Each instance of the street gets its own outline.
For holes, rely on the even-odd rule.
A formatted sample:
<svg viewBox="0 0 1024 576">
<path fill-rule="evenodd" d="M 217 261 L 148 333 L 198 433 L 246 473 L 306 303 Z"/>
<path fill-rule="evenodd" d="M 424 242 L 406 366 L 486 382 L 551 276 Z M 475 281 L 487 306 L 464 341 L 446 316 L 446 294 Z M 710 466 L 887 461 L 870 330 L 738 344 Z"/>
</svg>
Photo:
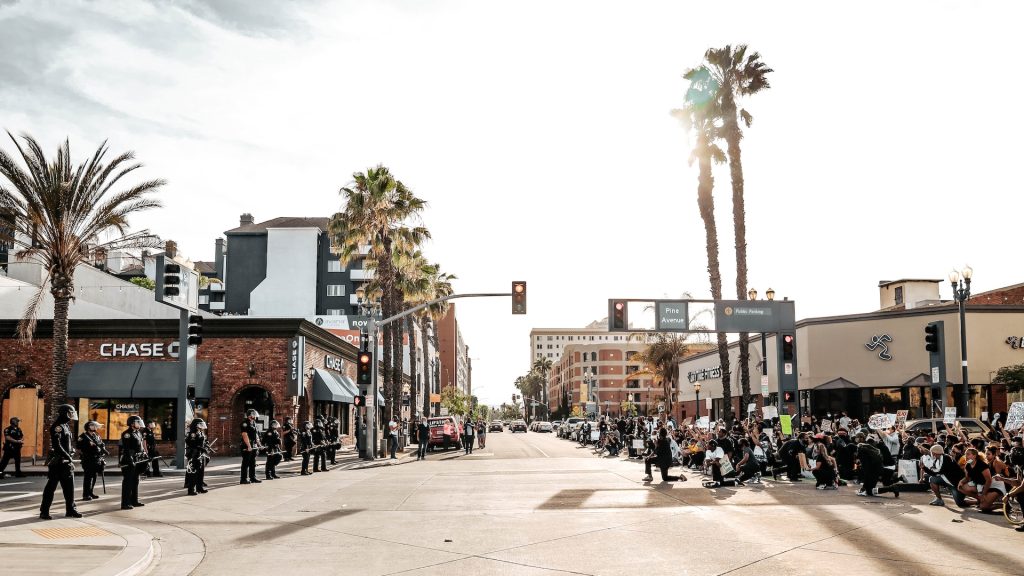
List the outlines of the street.
<svg viewBox="0 0 1024 576">
<path fill-rule="evenodd" d="M 853 487 L 834 492 L 815 491 L 812 483 L 791 484 L 767 480 L 763 486 L 710 490 L 702 488 L 696 473 L 684 484 L 642 483 L 642 463 L 593 455 L 592 449 L 548 434 L 489 433 L 486 447 L 467 457 L 460 452 L 432 453 L 425 463 L 405 456 L 402 464 L 362 470 L 338 470 L 302 478 L 288 472 L 281 480 L 240 487 L 232 470 L 210 475 L 211 493 L 197 497 L 185 496 L 178 476 L 142 481 L 144 509 L 118 510 L 119 478 L 108 483 L 108 496 L 96 502 L 79 503 L 87 518 L 129 526 L 157 537 L 157 549 L 147 574 L 222 574 L 226 573 L 275 574 L 301 567 L 301 573 L 378 575 L 487 573 L 492 574 L 829 574 L 841 562 L 845 573 L 902 574 L 1020 574 L 1024 559 L 1019 536 L 1000 517 L 927 506 L 927 494 L 904 494 L 900 499 L 855 497 Z M 43 478 L 33 477 L 0 482 L 0 513 L 34 514 Z"/>
</svg>

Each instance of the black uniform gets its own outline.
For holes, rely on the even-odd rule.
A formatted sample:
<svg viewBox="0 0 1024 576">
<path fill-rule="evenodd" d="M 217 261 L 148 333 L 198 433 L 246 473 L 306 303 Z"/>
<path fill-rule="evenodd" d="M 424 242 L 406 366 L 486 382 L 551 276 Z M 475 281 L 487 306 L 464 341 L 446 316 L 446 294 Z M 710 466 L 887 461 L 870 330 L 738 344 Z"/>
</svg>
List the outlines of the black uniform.
<svg viewBox="0 0 1024 576">
<path fill-rule="evenodd" d="M 105 462 L 104 458 L 108 453 L 104 442 L 97 433 L 87 431 L 78 436 L 77 445 L 80 452 L 84 476 L 83 481 L 83 500 L 89 500 L 100 497 L 94 491 L 97 475 L 102 474 L 105 468 Z"/>
<path fill-rule="evenodd" d="M 291 423 L 290 419 L 286 419 L 282 427 L 282 435 L 284 450 L 283 457 L 284 461 L 289 461 L 293 460 L 293 455 L 296 444 L 296 439 L 297 435 L 295 429 Z"/>
<path fill-rule="evenodd" d="M 262 482 L 256 478 L 256 459 L 260 445 L 259 435 L 254 421 L 251 421 L 247 418 L 241 425 L 241 429 L 242 439 L 241 443 L 242 457 L 242 464 L 240 478 L 241 484 L 256 483 Z M 247 450 L 244 442 L 247 437 L 251 449 Z"/>
<path fill-rule="evenodd" d="M 148 457 L 142 432 L 130 428 L 121 435 L 119 450 L 119 465 L 122 471 L 122 484 L 121 505 L 122 509 L 129 509 L 134 506 L 144 506 L 139 500 L 138 489 L 141 474 L 148 466 Z"/>
<path fill-rule="evenodd" d="M 13 459 L 15 466 L 15 476 L 19 477 L 23 476 L 20 465 L 21 463 L 21 451 L 23 444 L 24 435 L 22 430 L 17 426 L 12 425 L 4 429 L 3 455 L 0 461 L 0 479 L 4 478 L 4 472 L 10 460 Z"/>
<path fill-rule="evenodd" d="M 142 431 L 148 456 L 150 459 L 151 469 L 149 464 L 144 470 L 146 476 L 163 477 L 159 467 L 159 461 L 154 430 L 147 428 Z"/>
<path fill-rule="evenodd" d="M 326 449 L 326 453 L 332 465 L 336 464 L 336 458 L 337 444 L 340 439 L 340 429 L 338 421 L 332 418 L 328 423 L 326 431 L 326 438 L 328 445 Z"/>
<path fill-rule="evenodd" d="M 205 467 L 208 461 L 208 455 L 209 447 L 205 433 L 198 429 L 194 429 L 187 433 L 185 440 L 185 451 L 186 463 L 185 486 L 188 490 L 189 494 L 204 493 L 208 492 L 204 487 Z"/>
<path fill-rule="evenodd" d="M 324 428 L 318 420 L 311 432 L 312 442 L 315 447 L 313 450 L 313 456 L 314 460 L 313 469 L 314 472 L 327 470 L 326 465 L 326 452 L 324 446 L 326 437 Z"/>
<path fill-rule="evenodd" d="M 299 447 L 302 457 L 301 475 L 307 475 L 311 473 L 308 468 L 310 457 L 310 452 L 312 451 L 313 441 L 311 432 L 309 430 L 303 429 L 299 435 Z"/>
<path fill-rule="evenodd" d="M 276 466 L 282 461 L 282 454 L 281 449 L 282 441 L 280 433 L 275 429 L 271 428 L 264 432 L 262 440 L 265 447 L 267 456 L 265 468 L 265 478 L 269 480 L 279 478 L 276 473 Z"/>
<path fill-rule="evenodd" d="M 50 429 L 50 451 L 46 461 L 48 468 L 47 476 L 48 480 L 44 489 L 40 511 L 40 516 L 45 518 L 49 517 L 49 510 L 52 503 L 57 485 L 60 484 L 65 501 L 66 515 L 73 517 L 80 517 L 75 506 L 73 493 L 74 489 L 73 441 L 74 437 L 66 420 L 55 422 Z"/>
</svg>

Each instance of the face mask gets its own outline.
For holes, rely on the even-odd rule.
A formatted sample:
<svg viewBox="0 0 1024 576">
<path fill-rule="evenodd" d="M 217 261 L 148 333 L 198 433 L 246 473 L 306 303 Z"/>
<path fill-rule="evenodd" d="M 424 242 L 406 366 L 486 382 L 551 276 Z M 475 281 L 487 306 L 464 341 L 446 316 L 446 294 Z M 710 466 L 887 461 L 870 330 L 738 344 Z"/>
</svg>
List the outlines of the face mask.
<svg viewBox="0 0 1024 576">
<path fill-rule="evenodd" d="M 314 427 L 313 426 L 312 424 L 306 424 L 305 427 L 305 429 L 310 430 Z"/>
<path fill-rule="evenodd" d="M 969 459 L 968 461 L 967 459 L 967 464 L 972 465 L 974 465 L 975 461 L 973 459 Z"/>
<path fill-rule="evenodd" d="M 272 426 L 272 429 L 276 429 L 280 428 L 280 425 L 276 423 L 275 422 Z"/>
<path fill-rule="evenodd" d="M 207 429 L 207 425 L 205 423 L 201 423 L 197 425 L 197 428 L 201 430 L 205 430 Z"/>
</svg>

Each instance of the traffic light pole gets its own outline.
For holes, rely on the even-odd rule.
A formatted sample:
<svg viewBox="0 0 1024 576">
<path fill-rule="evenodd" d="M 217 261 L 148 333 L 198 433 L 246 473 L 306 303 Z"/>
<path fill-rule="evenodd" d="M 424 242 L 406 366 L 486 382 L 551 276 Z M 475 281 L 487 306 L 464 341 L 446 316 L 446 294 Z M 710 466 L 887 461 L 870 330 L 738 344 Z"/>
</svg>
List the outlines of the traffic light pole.
<svg viewBox="0 0 1024 576">
<path fill-rule="evenodd" d="M 366 394 L 368 398 L 366 420 L 366 430 L 363 444 L 367 447 L 365 459 L 370 460 L 377 459 L 380 436 L 377 432 L 377 425 L 376 418 L 378 409 L 377 398 L 379 393 L 378 378 L 377 332 L 379 327 L 385 326 L 436 304 L 451 300 L 462 298 L 501 297 L 510 297 L 514 295 L 510 293 L 481 293 L 452 295 L 431 300 L 392 316 L 378 321 L 371 315 L 367 328 L 368 341 L 373 351 L 373 358 L 371 369 L 371 382 Z"/>
<path fill-rule="evenodd" d="M 187 424 L 187 396 L 189 351 L 188 338 L 189 310 L 180 309 L 178 358 L 179 366 L 179 382 L 177 400 L 177 419 L 176 426 L 174 466 L 179 470 L 185 470 L 185 431 Z"/>
</svg>

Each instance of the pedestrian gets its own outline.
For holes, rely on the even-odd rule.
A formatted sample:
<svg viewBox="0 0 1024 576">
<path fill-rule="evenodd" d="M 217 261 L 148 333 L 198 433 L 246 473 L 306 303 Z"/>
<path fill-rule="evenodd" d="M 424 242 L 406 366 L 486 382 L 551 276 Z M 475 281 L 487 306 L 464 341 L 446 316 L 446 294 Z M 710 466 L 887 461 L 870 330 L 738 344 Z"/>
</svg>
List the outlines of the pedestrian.
<svg viewBox="0 0 1024 576">
<path fill-rule="evenodd" d="M 21 470 L 21 452 L 24 441 L 24 436 L 23 432 L 20 428 L 20 419 L 13 416 L 10 420 L 10 426 L 4 429 L 3 434 L 3 455 L 0 461 L 0 479 L 5 478 L 5 470 L 10 460 L 14 459 L 15 469 L 14 477 L 25 477 Z"/>
<path fill-rule="evenodd" d="M 417 426 L 418 442 L 417 460 L 424 460 L 426 457 L 429 440 L 429 427 L 425 418 L 420 418 Z"/>
<path fill-rule="evenodd" d="M 312 451 L 313 457 L 313 472 L 327 472 L 326 455 L 326 433 L 324 421 L 319 417 L 315 419 L 311 433 L 313 447 Z"/>
<path fill-rule="evenodd" d="M 389 421 L 388 428 L 388 432 L 390 448 L 390 459 L 394 460 L 398 458 L 396 456 L 398 441 L 398 432 L 399 426 L 393 416 Z"/>
<path fill-rule="evenodd" d="M 270 480 L 278 479 L 279 477 L 276 473 L 276 467 L 282 458 L 280 427 L 278 420 L 271 420 L 269 428 L 263 434 L 262 440 L 263 444 L 266 448 L 265 479 Z"/>
<path fill-rule="evenodd" d="M 260 446 L 260 442 L 258 430 L 256 426 L 256 419 L 259 413 L 254 409 L 249 409 L 246 414 L 246 418 L 241 424 L 241 435 L 240 446 L 242 454 L 242 458 L 240 474 L 240 484 L 262 483 L 256 476 L 256 459 Z"/>
<path fill-rule="evenodd" d="M 207 454 L 209 447 L 205 431 L 208 427 L 202 418 L 195 418 L 189 425 L 189 431 L 185 439 L 185 454 L 186 462 L 185 485 L 189 495 L 196 495 L 209 492 L 204 487 L 205 468 L 207 461 Z"/>
<path fill-rule="evenodd" d="M 806 447 L 803 441 L 804 437 L 802 435 L 785 442 L 779 450 L 779 456 L 783 465 L 786 467 L 787 477 L 791 482 L 801 482 L 801 467 L 799 455 L 804 453 Z"/>
<path fill-rule="evenodd" d="M 310 454 L 313 449 L 312 434 L 313 424 L 308 421 L 304 421 L 301 432 L 298 439 L 298 445 L 302 458 L 301 471 L 301 475 L 310 475 L 313 473 L 309 471 L 309 466 Z"/>
<path fill-rule="evenodd" d="M 487 427 L 485 420 L 480 420 L 477 424 L 477 429 L 478 447 L 482 449 L 485 448 L 486 443 Z"/>
<path fill-rule="evenodd" d="M 283 461 L 292 461 L 294 450 L 296 443 L 296 431 L 293 426 L 291 417 L 285 416 L 282 428 L 282 439 L 284 448 L 283 455 Z"/>
<path fill-rule="evenodd" d="M 468 416 L 464 426 L 463 432 L 464 450 L 465 454 L 472 454 L 473 450 L 475 425 L 471 419 Z"/>
<path fill-rule="evenodd" d="M 69 423 L 78 420 L 77 412 L 73 406 L 65 404 L 58 407 L 56 420 L 50 429 L 50 450 L 46 462 L 48 468 L 47 475 L 47 482 L 44 488 L 40 510 L 40 519 L 45 520 L 53 519 L 49 513 L 57 485 L 61 486 L 65 502 L 66 517 L 75 518 L 82 518 L 74 502 L 74 473 L 73 456 L 74 452 L 73 439 Z"/>
<path fill-rule="evenodd" d="M 857 434 L 856 439 L 858 445 L 857 450 L 857 454 L 858 468 L 860 472 L 861 490 L 856 494 L 859 496 L 873 496 L 877 494 L 875 490 L 882 472 L 883 462 L 881 453 L 878 448 L 867 442 L 865 434 Z"/>
<path fill-rule="evenodd" d="M 145 506 L 139 500 L 138 490 L 140 473 L 144 471 L 148 465 L 148 459 L 142 429 L 144 425 L 141 417 L 137 415 L 131 415 L 127 420 L 128 429 L 122 433 L 119 446 L 119 465 L 122 471 L 122 482 L 121 509 L 130 511 L 134 507 Z"/>
<path fill-rule="evenodd" d="M 150 460 L 145 470 L 146 477 L 163 477 L 159 467 L 159 455 L 157 449 L 155 431 L 156 425 L 155 421 L 151 420 L 147 424 L 146 428 L 143 432 L 147 452 Z"/>
<path fill-rule="evenodd" d="M 675 481 L 686 481 L 687 479 L 684 475 L 676 476 L 670 476 L 668 472 L 673 463 L 671 444 L 668 435 L 668 430 L 662 427 L 659 431 L 658 441 L 656 447 L 656 463 L 661 473 L 662 482 Z"/>
<path fill-rule="evenodd" d="M 99 437 L 98 430 L 102 425 L 94 421 L 89 421 L 84 425 L 85 431 L 78 437 L 77 446 L 81 454 L 81 460 L 83 468 L 83 502 L 99 498 L 94 491 L 97 475 L 103 473 L 105 466 L 104 456 L 108 454 L 104 441 Z"/>
</svg>

